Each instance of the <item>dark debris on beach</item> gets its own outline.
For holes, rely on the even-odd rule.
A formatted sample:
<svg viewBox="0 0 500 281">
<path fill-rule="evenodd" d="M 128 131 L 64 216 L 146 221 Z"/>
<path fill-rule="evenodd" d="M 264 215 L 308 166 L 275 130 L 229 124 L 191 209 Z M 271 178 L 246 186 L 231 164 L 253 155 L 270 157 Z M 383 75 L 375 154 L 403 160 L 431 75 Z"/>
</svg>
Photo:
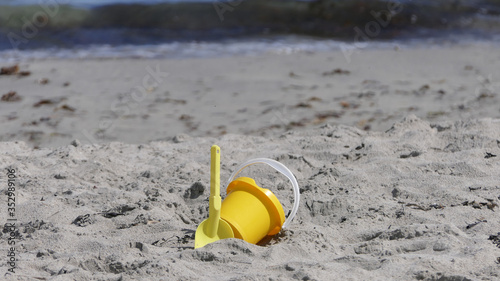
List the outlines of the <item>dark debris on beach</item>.
<svg viewBox="0 0 500 281">
<path fill-rule="evenodd" d="M 21 100 L 22 98 L 18 95 L 16 91 L 11 91 L 3 95 L 2 96 L 0 100 L 4 102 L 16 102 Z"/>
<path fill-rule="evenodd" d="M 495 235 L 490 235 L 488 239 L 489 240 L 491 240 L 493 244 L 494 243 L 499 249 L 500 247 L 500 232 L 499 232 Z"/>
<path fill-rule="evenodd" d="M 17 74 L 19 70 L 19 66 L 17 65 L 12 65 L 14 66 L 2 67 L 0 69 L 0 75 L 13 75 Z"/>
<path fill-rule="evenodd" d="M 489 152 L 486 152 L 486 154 L 484 158 L 488 159 L 489 158 L 495 157 L 498 156 Z"/>
<path fill-rule="evenodd" d="M 15 65 L 3 67 L 0 68 L 0 75 L 16 75 L 19 77 L 23 77 L 31 75 L 31 72 L 29 71 L 20 71 L 20 69 L 18 65 L 17 64 Z"/>
</svg>

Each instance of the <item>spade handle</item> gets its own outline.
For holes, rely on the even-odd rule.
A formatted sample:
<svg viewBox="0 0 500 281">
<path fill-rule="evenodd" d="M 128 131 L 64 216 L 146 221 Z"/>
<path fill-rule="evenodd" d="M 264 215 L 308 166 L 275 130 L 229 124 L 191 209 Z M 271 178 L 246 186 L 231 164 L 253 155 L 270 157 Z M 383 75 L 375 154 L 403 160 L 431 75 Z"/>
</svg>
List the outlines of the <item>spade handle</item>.
<svg viewBox="0 0 500 281">
<path fill-rule="evenodd" d="M 207 234 L 209 237 L 213 237 L 217 235 L 220 217 L 221 202 L 220 191 L 220 147 L 214 144 L 211 148 L 211 159 L 210 182 L 210 187 L 209 210 L 208 228 Z"/>
</svg>

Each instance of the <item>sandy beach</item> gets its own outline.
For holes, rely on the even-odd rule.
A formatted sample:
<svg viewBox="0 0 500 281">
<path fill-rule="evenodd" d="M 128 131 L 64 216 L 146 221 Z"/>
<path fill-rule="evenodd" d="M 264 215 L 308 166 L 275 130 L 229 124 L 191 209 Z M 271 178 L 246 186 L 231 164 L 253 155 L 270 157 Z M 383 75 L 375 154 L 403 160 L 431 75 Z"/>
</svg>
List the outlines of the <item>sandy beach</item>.
<svg viewBox="0 0 500 281">
<path fill-rule="evenodd" d="M 2 95 L 14 91 L 22 100 L 14 102 L 0 102 L 0 141 L 22 140 L 32 147 L 59 147 L 77 139 L 85 144 L 115 141 L 138 144 L 154 140 L 169 140 L 180 133 L 195 136 L 218 136 L 228 133 L 270 136 L 292 130 L 300 130 L 325 123 L 350 125 L 364 130 L 385 131 L 408 114 L 413 114 L 430 122 L 488 117 L 500 118 L 498 90 L 500 83 L 494 72 L 500 68 L 499 46 L 484 44 L 449 45 L 451 46 L 407 48 L 397 47 L 374 50 L 355 49 L 351 52 L 285 53 L 253 56 L 156 60 L 130 59 L 108 60 L 75 60 L 37 61 L 19 64 L 20 71 L 31 71 L 29 76 L 0 76 Z"/>
<path fill-rule="evenodd" d="M 498 216 L 500 196 L 500 118 L 499 47 L 492 44 L 449 44 L 441 46 L 394 47 L 368 50 L 360 49 L 347 56 L 342 51 L 269 53 L 255 56 L 152 60 L 138 59 L 94 60 L 39 60 L 19 63 L 19 70 L 30 74 L 0 75 L 0 151 L 2 204 L 0 242 L 0 274 L 8 273 L 9 237 L 16 242 L 16 273 L 5 277 L 9 280 L 448 280 L 498 280 L 500 276 L 500 220 Z M 250 158 L 265 157 L 281 162 L 292 170 L 302 191 L 299 211 L 289 228 L 256 246 L 237 239 L 222 240 L 193 250 L 195 229 L 208 215 L 210 145 L 221 146 L 221 184 L 225 182 L 237 166 Z M 292 205 L 292 191 L 287 179 L 265 167 L 253 167 L 244 173 L 275 193 L 287 213 Z M 8 176 L 15 179 L 15 229 L 7 227 Z"/>
</svg>

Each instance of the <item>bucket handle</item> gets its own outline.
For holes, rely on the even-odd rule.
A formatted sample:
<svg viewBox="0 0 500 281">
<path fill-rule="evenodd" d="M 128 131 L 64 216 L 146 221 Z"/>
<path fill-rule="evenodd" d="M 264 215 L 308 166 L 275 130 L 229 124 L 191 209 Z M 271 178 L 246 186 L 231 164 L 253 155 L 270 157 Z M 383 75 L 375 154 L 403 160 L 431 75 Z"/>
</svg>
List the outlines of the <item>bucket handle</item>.
<svg viewBox="0 0 500 281">
<path fill-rule="evenodd" d="M 235 172 L 233 172 L 226 185 L 226 188 L 243 169 L 251 165 L 258 164 L 266 164 L 273 168 L 288 178 L 292 184 L 293 188 L 294 196 L 294 204 L 292 210 L 290 214 L 286 219 L 282 227 L 282 228 L 286 228 L 290 223 L 295 216 L 299 207 L 300 195 L 298 183 L 292 172 L 285 166 L 281 163 L 277 161 L 267 158 L 255 158 L 257 159 L 252 159 L 245 162 L 238 167 Z"/>
</svg>

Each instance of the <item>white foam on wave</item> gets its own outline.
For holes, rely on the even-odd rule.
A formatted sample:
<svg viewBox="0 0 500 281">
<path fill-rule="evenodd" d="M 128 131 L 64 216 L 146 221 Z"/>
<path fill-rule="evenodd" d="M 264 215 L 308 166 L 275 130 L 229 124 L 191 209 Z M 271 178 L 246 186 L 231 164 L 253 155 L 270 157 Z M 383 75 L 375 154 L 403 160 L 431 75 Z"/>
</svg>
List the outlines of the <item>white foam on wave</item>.
<svg viewBox="0 0 500 281">
<path fill-rule="evenodd" d="M 228 40 L 216 42 L 175 42 L 152 45 L 121 45 L 117 46 L 105 45 L 94 45 L 77 47 L 69 49 L 59 48 L 52 48 L 28 50 L 8 50 L 0 51 L 0 61 L 9 62 L 32 60 L 57 59 L 99 59 L 106 58 L 110 59 L 125 58 L 144 58 L 148 59 L 165 58 L 190 58 L 253 55 L 269 53 L 278 54 L 293 54 L 303 52 L 317 52 L 335 50 L 340 50 L 344 45 L 348 46 L 352 44 L 334 40 L 325 40 L 291 36 L 282 38 L 258 39 Z M 369 47 L 374 47 L 387 45 L 392 43 L 374 43 Z"/>
<path fill-rule="evenodd" d="M 272 54 L 289 55 L 299 53 L 309 53 L 339 50 L 386 48 L 403 47 L 414 47 L 420 45 L 432 45 L 439 46 L 447 43 L 457 43 L 457 40 L 418 40 L 396 41 L 380 41 L 360 42 L 331 40 L 297 36 L 250 39 L 229 40 L 214 42 L 175 42 L 151 45 L 120 45 L 116 46 L 106 45 L 94 45 L 69 48 L 51 48 L 27 50 L 8 50 L 0 51 L 0 62 L 13 62 L 52 59 L 108 59 L 131 58 L 159 59 L 164 58 L 187 58 L 241 56 L 264 54 Z"/>
</svg>

